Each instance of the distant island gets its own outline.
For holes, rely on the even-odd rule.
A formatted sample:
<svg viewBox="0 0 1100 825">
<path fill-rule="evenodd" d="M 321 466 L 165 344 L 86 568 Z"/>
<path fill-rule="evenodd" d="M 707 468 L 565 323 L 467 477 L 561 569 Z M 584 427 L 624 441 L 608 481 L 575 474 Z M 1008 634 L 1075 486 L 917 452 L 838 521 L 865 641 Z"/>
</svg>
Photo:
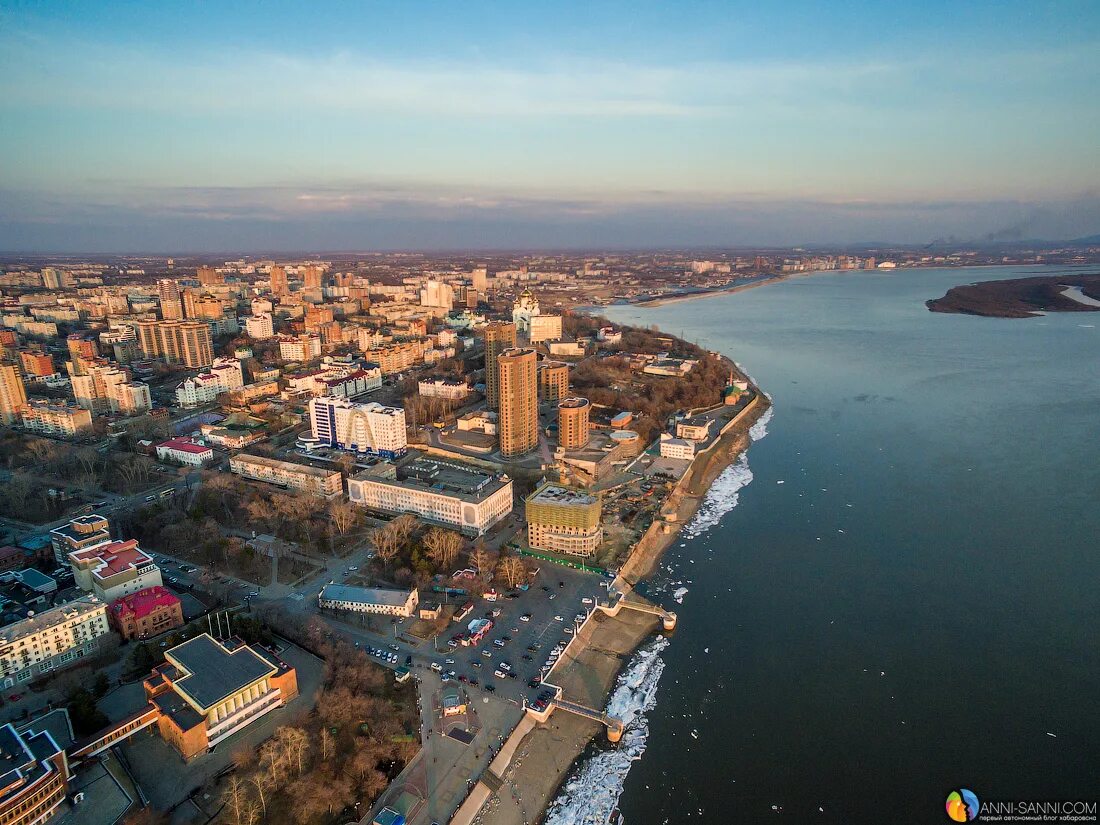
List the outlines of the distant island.
<svg viewBox="0 0 1100 825">
<path fill-rule="evenodd" d="M 1043 312 L 1100 311 L 1100 274 L 1062 274 L 1057 275 L 1008 280 L 989 281 L 953 287 L 943 297 L 927 301 L 926 305 L 931 312 L 955 313 L 1004 318 L 1023 318 L 1034 317 Z"/>
</svg>

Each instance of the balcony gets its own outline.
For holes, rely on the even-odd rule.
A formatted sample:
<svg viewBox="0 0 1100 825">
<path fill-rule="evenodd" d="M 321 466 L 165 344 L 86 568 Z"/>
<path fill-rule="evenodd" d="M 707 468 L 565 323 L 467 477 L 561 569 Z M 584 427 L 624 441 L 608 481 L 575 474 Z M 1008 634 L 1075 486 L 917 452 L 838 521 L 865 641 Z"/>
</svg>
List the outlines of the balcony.
<svg viewBox="0 0 1100 825">
<path fill-rule="evenodd" d="M 207 729 L 208 742 L 211 747 L 228 737 L 258 717 L 268 712 L 279 705 L 281 701 L 281 691 L 277 689 L 272 689 Z"/>
</svg>

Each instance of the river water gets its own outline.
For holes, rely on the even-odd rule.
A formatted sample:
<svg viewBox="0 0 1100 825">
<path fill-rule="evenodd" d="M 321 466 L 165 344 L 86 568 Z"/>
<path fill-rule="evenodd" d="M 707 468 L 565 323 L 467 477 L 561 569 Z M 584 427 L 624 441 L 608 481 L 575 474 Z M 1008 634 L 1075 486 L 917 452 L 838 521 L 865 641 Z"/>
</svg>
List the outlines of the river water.
<svg viewBox="0 0 1100 825">
<path fill-rule="evenodd" d="M 628 760 L 607 753 L 591 757 L 550 814 L 552 825 L 601 821 L 615 794 L 589 795 L 588 789 L 625 787 L 618 802 L 627 824 L 799 822 L 943 822 L 947 791 L 966 786 L 984 800 L 1099 798 L 1100 779 L 1100 315 L 1075 312 L 1014 321 L 929 313 L 923 303 L 959 283 L 1059 272 L 1036 267 L 821 274 L 748 291 L 654 308 L 614 307 L 604 313 L 617 322 L 657 326 L 734 357 L 774 399 L 774 410 L 744 460 L 719 479 L 698 519 L 667 555 L 651 592 L 681 617 L 669 645 L 643 652 L 613 700 L 628 709 L 633 685 L 640 685 Z"/>
</svg>

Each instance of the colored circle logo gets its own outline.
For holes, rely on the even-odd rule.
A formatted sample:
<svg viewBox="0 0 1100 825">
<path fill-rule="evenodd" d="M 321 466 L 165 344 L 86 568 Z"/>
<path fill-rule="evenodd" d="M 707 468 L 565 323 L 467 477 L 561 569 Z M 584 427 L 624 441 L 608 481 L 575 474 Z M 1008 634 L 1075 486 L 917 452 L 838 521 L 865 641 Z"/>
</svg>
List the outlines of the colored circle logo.
<svg viewBox="0 0 1100 825">
<path fill-rule="evenodd" d="M 946 800 L 946 812 L 951 820 L 957 822 L 967 822 L 977 819 L 980 809 L 980 804 L 976 795 L 968 789 L 960 788 L 949 793 Z"/>
</svg>

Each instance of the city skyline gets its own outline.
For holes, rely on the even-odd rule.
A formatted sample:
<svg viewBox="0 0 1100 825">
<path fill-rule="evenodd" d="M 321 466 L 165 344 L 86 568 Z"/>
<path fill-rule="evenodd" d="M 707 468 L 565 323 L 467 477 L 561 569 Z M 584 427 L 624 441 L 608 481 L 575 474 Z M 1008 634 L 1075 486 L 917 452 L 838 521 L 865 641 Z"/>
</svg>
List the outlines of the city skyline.
<svg viewBox="0 0 1100 825">
<path fill-rule="evenodd" d="M 704 3 L 675 11 L 611 4 L 592 10 L 559 3 L 509 10 L 478 6 L 417 12 L 330 4 L 319 10 L 270 12 L 248 4 L 205 10 L 117 5 L 98 10 L 67 4 L 3 11 L 0 152 L 7 160 L 0 174 L 0 249 L 9 251 L 196 252 L 207 250 L 553 248 L 888 242 L 925 243 L 949 237 L 961 240 L 1071 239 L 1100 231 L 1100 153 L 1095 142 L 1100 115 L 1091 101 L 1100 15 L 1092 4 L 940 4 L 904 10 L 851 1 L 821 12 L 808 5 L 775 10 Z"/>
</svg>

